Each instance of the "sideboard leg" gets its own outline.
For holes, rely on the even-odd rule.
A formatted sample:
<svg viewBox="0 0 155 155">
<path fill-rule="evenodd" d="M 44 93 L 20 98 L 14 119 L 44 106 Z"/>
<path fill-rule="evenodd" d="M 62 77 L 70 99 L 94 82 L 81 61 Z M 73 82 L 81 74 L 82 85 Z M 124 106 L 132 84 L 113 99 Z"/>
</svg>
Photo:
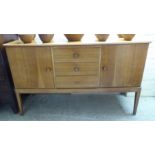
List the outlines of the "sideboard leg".
<svg viewBox="0 0 155 155">
<path fill-rule="evenodd" d="M 133 115 L 136 115 L 139 101 L 140 96 L 141 92 L 141 88 L 140 87 L 136 93 L 135 91 L 135 99 L 134 104 Z"/>
<path fill-rule="evenodd" d="M 19 112 L 21 116 L 23 113 L 23 107 L 21 95 L 20 93 L 16 92 L 17 102 L 18 102 Z"/>
</svg>

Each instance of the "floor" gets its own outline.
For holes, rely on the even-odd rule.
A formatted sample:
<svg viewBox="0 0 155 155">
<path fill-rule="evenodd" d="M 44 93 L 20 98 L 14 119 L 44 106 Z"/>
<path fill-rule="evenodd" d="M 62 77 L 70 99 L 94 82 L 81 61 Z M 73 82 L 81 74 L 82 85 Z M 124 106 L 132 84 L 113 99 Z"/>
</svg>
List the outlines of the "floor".
<svg viewBox="0 0 155 155">
<path fill-rule="evenodd" d="M 41 94 L 39 95 L 31 95 L 27 96 L 24 100 L 24 104 L 25 114 L 22 116 L 13 113 L 7 104 L 4 105 L 0 104 L 0 120 L 9 121 L 155 121 L 155 97 L 141 97 L 140 100 L 137 116 L 132 115 L 133 104 L 134 98 L 131 96 L 126 97 L 121 95 L 114 94 L 110 95 L 94 94 L 87 94 L 83 95 L 77 94 Z"/>
</svg>

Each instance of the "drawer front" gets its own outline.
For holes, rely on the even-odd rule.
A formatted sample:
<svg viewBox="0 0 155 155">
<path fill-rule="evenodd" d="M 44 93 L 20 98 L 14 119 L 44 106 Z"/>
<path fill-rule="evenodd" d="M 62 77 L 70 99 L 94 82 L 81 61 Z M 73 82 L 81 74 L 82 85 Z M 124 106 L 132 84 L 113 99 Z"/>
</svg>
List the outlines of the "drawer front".
<svg viewBox="0 0 155 155">
<path fill-rule="evenodd" d="M 99 78 L 96 76 L 69 76 L 65 77 L 61 76 L 60 77 L 56 77 L 55 82 L 56 89 L 57 88 L 89 88 L 98 87 L 99 85 Z"/>
<path fill-rule="evenodd" d="M 55 63 L 56 62 L 98 62 L 100 57 L 100 51 L 101 51 L 100 47 L 64 47 L 66 48 L 60 47 L 62 48 L 53 48 L 53 54 Z"/>
<path fill-rule="evenodd" d="M 58 76 L 63 76 L 78 75 L 92 75 L 94 76 L 97 75 L 95 76 L 99 75 L 99 63 L 75 63 L 69 62 L 71 63 L 55 63 L 55 75 Z"/>
</svg>

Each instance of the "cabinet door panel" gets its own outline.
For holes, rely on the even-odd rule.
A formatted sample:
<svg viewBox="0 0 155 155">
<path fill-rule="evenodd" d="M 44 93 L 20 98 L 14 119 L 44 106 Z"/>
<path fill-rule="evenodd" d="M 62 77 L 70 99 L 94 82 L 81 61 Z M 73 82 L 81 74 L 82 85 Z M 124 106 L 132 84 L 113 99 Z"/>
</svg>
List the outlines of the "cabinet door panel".
<svg viewBox="0 0 155 155">
<path fill-rule="evenodd" d="M 136 86 L 140 86 L 141 84 L 143 73 L 145 62 L 147 54 L 148 44 L 132 44 L 130 45 L 106 45 L 102 47 L 102 51 L 101 78 L 101 86 L 104 87 L 117 87 Z"/>
<path fill-rule="evenodd" d="M 14 82 L 16 88 L 53 88 L 54 86 L 53 81 L 52 62 L 51 48 L 49 47 L 8 47 L 7 49 L 7 53 L 9 62 L 11 69 L 12 74 Z"/>
</svg>

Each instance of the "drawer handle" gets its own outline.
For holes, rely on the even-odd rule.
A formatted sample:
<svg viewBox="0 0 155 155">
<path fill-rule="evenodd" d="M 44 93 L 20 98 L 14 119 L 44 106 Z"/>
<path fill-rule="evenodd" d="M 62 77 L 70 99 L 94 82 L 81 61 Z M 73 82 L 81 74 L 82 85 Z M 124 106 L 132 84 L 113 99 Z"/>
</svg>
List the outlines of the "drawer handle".
<svg viewBox="0 0 155 155">
<path fill-rule="evenodd" d="M 102 66 L 102 70 L 104 71 L 108 71 L 108 68 L 106 66 Z"/>
<path fill-rule="evenodd" d="M 79 59 L 79 53 L 75 52 L 74 54 L 73 52 L 73 58 L 77 59 L 78 57 Z"/>
<path fill-rule="evenodd" d="M 52 67 L 46 67 L 46 72 L 52 72 Z"/>
<path fill-rule="evenodd" d="M 74 72 L 79 72 L 80 70 L 80 68 L 79 67 L 75 67 L 73 68 Z"/>
</svg>

